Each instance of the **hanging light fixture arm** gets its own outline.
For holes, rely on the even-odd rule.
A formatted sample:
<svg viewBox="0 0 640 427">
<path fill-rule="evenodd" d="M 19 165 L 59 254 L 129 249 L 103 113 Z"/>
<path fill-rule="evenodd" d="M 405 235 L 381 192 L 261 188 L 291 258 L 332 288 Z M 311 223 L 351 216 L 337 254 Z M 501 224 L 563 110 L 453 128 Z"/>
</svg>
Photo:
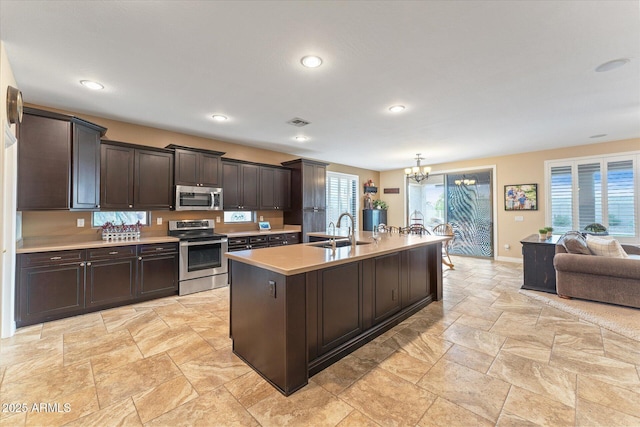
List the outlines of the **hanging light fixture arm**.
<svg viewBox="0 0 640 427">
<path fill-rule="evenodd" d="M 416 162 L 417 160 L 416 166 L 405 169 L 405 174 L 408 179 L 412 179 L 416 182 L 420 182 L 427 179 L 431 170 L 431 168 L 427 166 L 421 166 L 421 162 L 422 158 L 420 152 L 416 156 Z"/>
</svg>

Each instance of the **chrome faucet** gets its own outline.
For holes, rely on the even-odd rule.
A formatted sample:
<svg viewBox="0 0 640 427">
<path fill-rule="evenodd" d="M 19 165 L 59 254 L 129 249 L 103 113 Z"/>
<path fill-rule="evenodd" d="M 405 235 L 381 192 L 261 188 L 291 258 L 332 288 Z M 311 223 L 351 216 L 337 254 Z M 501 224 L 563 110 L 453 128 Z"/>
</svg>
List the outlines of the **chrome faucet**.
<svg viewBox="0 0 640 427">
<path fill-rule="evenodd" d="M 352 248 L 355 248 L 356 244 L 355 233 L 355 221 L 353 217 L 350 213 L 346 212 L 343 212 L 339 217 L 336 224 L 336 227 L 340 228 L 341 220 L 344 216 L 346 216 L 350 218 L 351 222 L 351 226 L 349 229 L 349 238 Z"/>
<path fill-rule="evenodd" d="M 336 247 L 336 227 L 334 223 L 330 221 L 329 225 L 329 229 L 333 226 L 333 236 L 331 240 L 330 239 L 331 243 L 332 254 L 335 255 Z"/>
</svg>

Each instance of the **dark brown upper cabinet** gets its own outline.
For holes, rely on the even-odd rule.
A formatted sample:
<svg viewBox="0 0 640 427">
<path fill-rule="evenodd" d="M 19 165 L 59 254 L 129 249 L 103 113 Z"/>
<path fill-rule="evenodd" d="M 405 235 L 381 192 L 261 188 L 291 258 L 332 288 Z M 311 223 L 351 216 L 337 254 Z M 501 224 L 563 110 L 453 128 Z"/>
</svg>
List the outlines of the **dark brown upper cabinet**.
<svg viewBox="0 0 640 427">
<path fill-rule="evenodd" d="M 116 210 L 168 210 L 173 208 L 173 190 L 174 156 L 172 150 L 144 147 L 112 141 L 103 141 L 101 149 L 101 186 L 102 208 Z"/>
<path fill-rule="evenodd" d="M 225 210 L 259 210 L 259 166 L 257 165 L 224 159 L 222 162 L 223 174 L 223 206 Z"/>
<path fill-rule="evenodd" d="M 287 169 L 264 166 L 260 166 L 260 210 L 287 210 L 291 208 L 291 171 Z"/>
<path fill-rule="evenodd" d="M 307 233 L 323 231 L 326 229 L 326 169 L 327 163 L 303 159 L 299 159 L 282 163 L 286 167 L 291 169 L 291 209 L 285 212 L 284 223 L 298 225 L 302 227 L 303 242 L 309 242 Z"/>
<path fill-rule="evenodd" d="M 172 144 L 165 148 L 175 149 L 175 185 L 218 187 L 222 187 L 222 173 L 221 156 L 225 153 L 214 151 L 193 149 Z"/>
<path fill-rule="evenodd" d="M 17 207 L 18 211 L 29 210 L 96 210 L 100 208 L 100 137 L 106 132 L 106 128 L 75 117 L 33 108 L 25 107 L 23 120 L 18 129 L 18 188 Z"/>
</svg>

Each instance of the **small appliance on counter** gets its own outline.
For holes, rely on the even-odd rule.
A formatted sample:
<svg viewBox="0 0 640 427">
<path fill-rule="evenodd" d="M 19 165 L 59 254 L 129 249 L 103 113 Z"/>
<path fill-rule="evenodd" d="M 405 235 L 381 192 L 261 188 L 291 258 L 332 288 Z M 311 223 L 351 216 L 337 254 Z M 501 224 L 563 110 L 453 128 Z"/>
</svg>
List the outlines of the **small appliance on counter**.
<svg viewBox="0 0 640 427">
<path fill-rule="evenodd" d="M 215 222 L 212 218 L 201 220 L 191 220 L 169 221 L 169 235 L 180 238 L 179 271 L 179 296 L 226 286 L 228 282 L 228 269 L 225 254 L 228 250 L 228 240 L 226 235 L 216 233 L 214 228 Z"/>
</svg>

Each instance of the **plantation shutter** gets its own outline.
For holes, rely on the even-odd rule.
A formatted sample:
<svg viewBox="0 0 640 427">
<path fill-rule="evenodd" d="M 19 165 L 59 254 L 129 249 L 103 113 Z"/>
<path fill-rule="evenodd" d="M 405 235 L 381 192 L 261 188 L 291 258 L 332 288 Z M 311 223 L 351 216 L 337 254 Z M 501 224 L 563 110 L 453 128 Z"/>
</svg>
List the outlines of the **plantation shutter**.
<svg viewBox="0 0 640 427">
<path fill-rule="evenodd" d="M 613 161 L 607 163 L 607 205 L 609 232 L 612 234 L 624 236 L 635 236 L 636 225 L 635 224 L 635 204 L 636 202 L 634 188 L 634 173 L 633 160 L 625 160 L 623 161 Z"/>
<path fill-rule="evenodd" d="M 358 221 L 359 217 L 358 212 L 358 176 L 332 172 L 327 172 L 326 188 L 327 208 L 327 213 L 326 217 L 327 225 L 327 229 L 330 222 L 336 222 L 342 212 L 347 212 L 354 216 L 356 231 L 358 228 Z M 342 227 L 346 227 L 350 226 L 348 221 L 343 220 Z"/>
<path fill-rule="evenodd" d="M 582 230 L 588 225 L 595 223 L 603 224 L 602 213 L 602 180 L 600 168 L 600 163 L 591 163 L 587 164 L 578 164 L 578 184 L 579 190 L 578 194 L 579 214 L 579 229 Z"/>
<path fill-rule="evenodd" d="M 572 201 L 572 167 L 569 165 L 563 166 L 551 167 L 551 189 L 550 193 L 551 199 L 551 210 L 552 226 L 555 233 L 563 233 L 572 230 L 572 218 L 573 214 Z"/>
</svg>

